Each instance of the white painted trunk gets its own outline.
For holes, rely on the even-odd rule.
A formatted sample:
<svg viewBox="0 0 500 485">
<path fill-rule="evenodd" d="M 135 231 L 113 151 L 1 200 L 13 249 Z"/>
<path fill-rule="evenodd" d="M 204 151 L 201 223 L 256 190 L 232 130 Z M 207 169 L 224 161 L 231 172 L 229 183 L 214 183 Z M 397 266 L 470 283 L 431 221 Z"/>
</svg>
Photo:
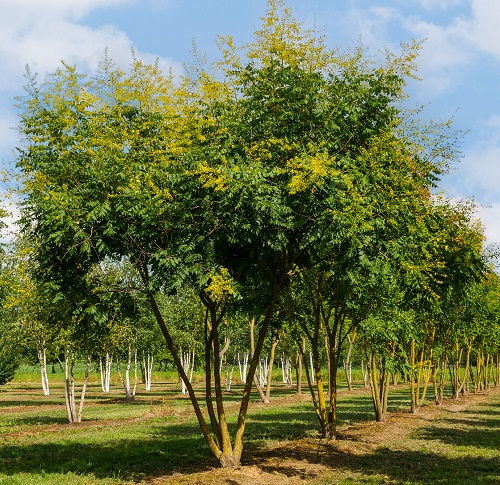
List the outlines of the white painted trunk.
<svg viewBox="0 0 500 485">
<path fill-rule="evenodd" d="M 77 406 L 75 396 L 75 384 L 74 373 L 75 357 L 73 353 L 68 350 L 65 353 L 65 363 L 64 367 L 65 371 L 65 394 L 66 408 L 69 422 L 73 424 L 76 423 L 80 423 L 82 419 L 87 383 L 91 368 L 91 357 L 88 355 L 84 380 L 80 397 L 80 400 L 77 413 Z"/>
<path fill-rule="evenodd" d="M 143 353 L 143 364 L 145 379 L 145 390 L 150 392 L 151 388 L 152 371 L 153 365 L 153 357 L 148 351 L 145 356 Z"/>
<path fill-rule="evenodd" d="M 283 383 L 290 385 L 293 385 L 292 369 L 292 365 L 290 360 L 287 356 L 283 355 L 281 360 L 282 366 L 282 377 Z"/>
<path fill-rule="evenodd" d="M 137 350 L 137 348 L 134 353 L 134 386 L 132 392 L 132 396 L 135 397 L 137 388 L 138 378 L 138 374 L 137 370 L 138 370 Z"/>
<path fill-rule="evenodd" d="M 226 374 L 225 378 L 226 382 L 226 391 L 230 391 L 231 389 L 232 381 L 232 377 L 234 369 L 234 361 L 233 359 L 233 363 L 230 367 L 226 360 Z"/>
<path fill-rule="evenodd" d="M 125 376 L 122 375 L 120 362 L 118 358 L 117 363 L 117 372 L 124 388 L 126 400 L 133 400 L 135 393 L 135 385 L 133 389 L 131 389 L 130 376 L 130 369 L 132 365 L 132 353 L 131 346 L 129 346 L 127 357 L 127 362 L 125 370 Z M 137 381 L 137 372 L 135 372 L 135 381 Z"/>
<path fill-rule="evenodd" d="M 77 417 L 77 422 L 80 423 L 82 419 L 83 409 L 86 391 L 88 379 L 90 373 L 92 360 L 91 361 L 91 356 L 88 356 L 86 370 L 80 398 L 79 411 Z"/>
<path fill-rule="evenodd" d="M 43 392 L 45 396 L 49 396 L 50 394 L 48 377 L 47 370 L 46 361 L 46 357 L 45 342 L 42 342 L 41 346 L 38 350 L 38 356 L 40 364 L 41 375 L 41 379 Z"/>
<path fill-rule="evenodd" d="M 189 374 L 189 381 L 192 382 L 192 378 L 194 369 L 194 356 L 195 358 L 194 350 L 191 352 L 184 352 L 183 353 L 181 349 L 180 355 L 182 366 L 187 377 Z M 181 394 L 188 394 L 186 383 L 181 379 Z"/>
<path fill-rule="evenodd" d="M 243 354 L 243 358 L 241 360 L 239 352 L 238 355 L 238 364 L 240 376 L 240 380 L 242 384 L 246 384 L 247 369 L 248 365 L 249 353 L 247 352 Z"/>
<path fill-rule="evenodd" d="M 106 353 L 103 364 L 103 359 L 101 356 L 99 363 L 100 367 L 101 381 L 101 385 L 102 391 L 106 393 L 110 391 L 110 380 L 111 374 L 112 356 L 108 353 Z"/>
<path fill-rule="evenodd" d="M 258 381 L 261 388 L 265 386 L 267 380 L 267 376 L 269 371 L 268 359 L 267 357 L 259 360 L 259 381 Z"/>
</svg>

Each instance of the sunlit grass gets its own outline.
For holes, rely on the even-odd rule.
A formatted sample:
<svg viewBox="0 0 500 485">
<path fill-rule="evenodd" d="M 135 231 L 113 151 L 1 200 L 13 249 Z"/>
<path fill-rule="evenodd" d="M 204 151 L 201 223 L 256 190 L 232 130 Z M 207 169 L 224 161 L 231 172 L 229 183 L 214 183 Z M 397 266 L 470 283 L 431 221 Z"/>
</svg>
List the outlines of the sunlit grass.
<svg viewBox="0 0 500 485">
<path fill-rule="evenodd" d="M 139 384 L 136 400 L 126 403 L 120 382 L 113 382 L 109 393 L 102 393 L 97 374 L 92 374 L 81 425 L 68 425 L 64 403 L 63 373 L 50 374 L 51 396 L 43 396 L 36 373 L 28 369 L 12 382 L 0 388 L 0 484 L 65 484 L 69 485 L 133 483 L 183 471 L 187 466 L 192 472 L 210 469 L 215 463 L 201 435 L 188 398 L 180 394 L 180 385 L 175 375 L 158 374 L 149 393 Z M 490 484 L 497 483 L 500 475 L 500 396 L 496 396 L 489 401 L 464 413 L 445 413 L 437 420 L 417 429 L 403 441 L 394 440 L 360 455 L 342 455 L 341 463 L 331 462 L 332 472 L 315 484 L 391 483 L 412 484 Z M 293 399 L 296 388 L 275 383 L 270 406 L 261 405 L 254 394 L 248 418 L 246 441 L 247 457 L 259 449 L 302 438 L 318 438 L 318 423 L 310 400 Z M 354 393 L 339 392 L 339 427 L 373 420 L 373 409 L 369 390 L 359 390 Z M 410 393 L 405 385 L 390 389 L 389 412 L 408 410 Z M 226 394 L 230 426 L 234 426 L 242 388 L 238 383 Z M 305 461 L 317 458 L 305 456 Z M 196 386 L 201 394 L 203 386 Z"/>
</svg>

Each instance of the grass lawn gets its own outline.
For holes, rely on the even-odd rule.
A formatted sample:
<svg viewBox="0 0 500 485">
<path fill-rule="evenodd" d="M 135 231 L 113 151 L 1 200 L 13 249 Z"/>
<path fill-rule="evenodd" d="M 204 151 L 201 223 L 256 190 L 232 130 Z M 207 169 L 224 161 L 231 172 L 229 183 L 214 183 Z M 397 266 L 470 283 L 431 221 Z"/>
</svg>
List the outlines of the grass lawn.
<svg viewBox="0 0 500 485">
<path fill-rule="evenodd" d="M 241 467 L 235 470 L 214 469 L 215 464 L 201 436 L 188 399 L 179 393 L 180 386 L 173 375 L 159 374 L 150 392 L 145 392 L 141 384 L 134 403 L 127 403 L 118 382 L 113 382 L 110 394 L 102 394 L 97 374 L 92 374 L 81 425 L 67 425 L 61 373 L 51 375 L 51 396 L 43 396 L 37 375 L 27 371 L 16 376 L 14 381 L 0 388 L 0 484 L 64 484 L 173 483 L 282 484 L 286 483 L 345 484 L 349 483 L 446 484 L 500 484 L 500 389 L 454 402 L 449 400 L 441 407 L 427 405 L 415 416 L 407 412 L 409 395 L 404 385 L 391 390 L 390 403 L 391 416 L 385 424 L 374 423 L 370 397 L 366 390 L 339 393 L 339 430 L 341 439 L 331 442 L 319 441 L 317 421 L 305 388 L 303 397 L 296 397 L 294 389 L 278 386 L 273 391 L 271 405 L 260 405 L 255 394 L 249 413 L 244 456 Z M 234 422 L 241 388 L 235 387 L 227 396 L 231 418 Z"/>
</svg>

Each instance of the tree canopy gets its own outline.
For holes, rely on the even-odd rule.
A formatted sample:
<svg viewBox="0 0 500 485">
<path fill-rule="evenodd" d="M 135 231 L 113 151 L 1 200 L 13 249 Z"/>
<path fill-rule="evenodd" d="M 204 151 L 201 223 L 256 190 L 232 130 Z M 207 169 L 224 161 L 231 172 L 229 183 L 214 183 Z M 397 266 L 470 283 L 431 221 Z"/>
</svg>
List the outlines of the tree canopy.
<svg viewBox="0 0 500 485">
<path fill-rule="evenodd" d="M 91 77 L 64 63 L 41 87 L 28 72 L 27 95 L 20 100 L 22 145 L 17 162 L 23 176 L 23 231 L 36 241 L 37 278 L 45 282 L 52 298 L 75 302 L 74 312 L 90 305 L 89 276 L 106 261 L 130 264 L 136 272 L 135 289 L 144 292 L 187 387 L 207 443 L 222 465 L 235 465 L 241 458 L 248 400 L 258 360 L 282 289 L 297 276 L 324 269 L 346 299 L 338 308 L 350 306 L 349 318 L 354 318 L 353 308 L 390 270 L 428 295 L 437 294 L 442 278 L 461 278 L 467 272 L 483 273 L 480 255 L 481 235 L 442 210 L 434 202 L 431 191 L 456 154 L 450 123 L 426 125 L 414 120 L 404 105 L 406 83 L 415 73 L 419 44 L 401 45 L 401 53 L 386 52 L 382 58 L 371 58 L 361 46 L 348 52 L 327 48 L 325 40 L 297 23 L 281 0 L 272 0 L 252 43 L 238 50 L 230 37 L 219 39 L 223 60 L 211 66 L 195 63 L 180 80 L 134 58 L 128 71 L 119 68 L 105 55 L 97 73 Z M 174 294 L 189 286 L 205 307 L 204 349 L 207 382 L 214 378 L 215 397 L 207 383 L 206 400 L 211 431 L 180 362 L 179 351 L 157 300 L 158 293 Z M 231 439 L 225 418 L 220 381 L 221 321 L 236 306 L 249 308 L 260 324 L 257 341 L 242 398 L 235 437 Z"/>
</svg>

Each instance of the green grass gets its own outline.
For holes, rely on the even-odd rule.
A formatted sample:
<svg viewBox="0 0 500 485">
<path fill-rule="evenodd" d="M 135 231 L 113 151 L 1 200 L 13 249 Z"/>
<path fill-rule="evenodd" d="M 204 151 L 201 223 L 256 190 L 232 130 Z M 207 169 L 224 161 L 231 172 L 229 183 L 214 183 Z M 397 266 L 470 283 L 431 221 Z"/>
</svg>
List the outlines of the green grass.
<svg viewBox="0 0 500 485">
<path fill-rule="evenodd" d="M 188 399 L 179 393 L 180 387 L 175 376 L 166 373 L 157 375 L 151 392 L 147 393 L 140 384 L 135 402 L 127 403 L 119 383 L 114 380 L 110 394 L 102 394 L 97 373 L 91 376 L 84 412 L 84 422 L 79 425 L 67 425 L 61 372 L 51 375 L 51 395 L 43 397 L 37 375 L 28 369 L 23 369 L 14 381 L 0 388 L 0 484 L 62 484 L 68 485 L 136 483 L 188 469 L 192 472 L 207 470 L 214 466 L 214 462 L 201 436 Z M 333 471 L 315 484 L 339 483 L 486 484 L 500 483 L 500 394 L 493 398 L 464 413 L 445 413 L 438 421 L 422 426 L 403 442 L 394 440 L 363 454 L 351 454 L 337 450 L 334 458 L 322 457 Z M 253 452 L 283 441 L 318 436 L 318 423 L 310 402 L 282 398 L 294 395 L 294 388 L 276 386 L 271 395 L 279 404 L 254 406 L 249 412 L 246 439 L 245 464 Z M 339 395 L 339 426 L 373 420 L 372 404 L 368 391 Z M 389 412 L 408 408 L 409 398 L 408 390 L 403 386 L 390 391 Z M 236 386 L 226 395 L 228 403 L 238 404 L 241 388 Z M 307 462 L 316 463 L 319 457 L 305 454 L 302 458 Z M 230 425 L 235 427 L 236 407 L 229 414 Z"/>
<path fill-rule="evenodd" d="M 328 474 L 320 480 L 314 481 L 314 485 L 338 484 L 379 484 L 386 483 L 423 485 L 427 484 L 472 485 L 500 484 L 500 393 L 497 392 L 486 400 L 462 411 L 442 410 L 432 422 L 424 420 L 409 436 L 403 437 L 396 435 L 388 438 L 386 442 L 367 453 L 356 455 L 345 455 L 342 463 L 334 473 Z"/>
</svg>

